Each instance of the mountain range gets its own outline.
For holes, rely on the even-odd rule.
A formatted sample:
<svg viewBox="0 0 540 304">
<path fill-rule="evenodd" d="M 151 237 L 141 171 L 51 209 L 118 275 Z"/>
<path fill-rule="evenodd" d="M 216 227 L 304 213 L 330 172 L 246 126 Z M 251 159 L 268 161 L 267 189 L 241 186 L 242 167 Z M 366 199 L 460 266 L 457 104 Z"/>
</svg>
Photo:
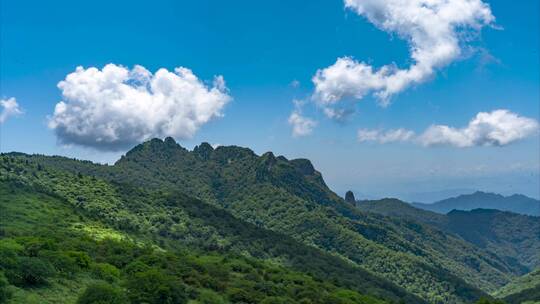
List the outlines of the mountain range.
<svg viewBox="0 0 540 304">
<path fill-rule="evenodd" d="M 400 199 L 407 202 L 413 202 L 429 204 L 451 197 L 455 197 L 464 194 L 470 194 L 475 192 L 475 189 L 465 188 L 453 188 L 451 189 L 447 189 L 434 191 L 414 192 L 400 193 L 394 196 Z M 371 199 L 370 197 L 365 199 Z"/>
<path fill-rule="evenodd" d="M 179 282 L 185 296 L 170 303 L 305 303 L 471 303 L 482 298 L 490 298 L 503 287 L 539 267 L 540 230 L 537 217 L 491 210 L 455 211 L 445 215 L 418 209 L 397 200 L 355 202 L 343 199 L 329 189 L 322 176 L 307 159 L 288 159 L 269 152 L 259 155 L 246 148 L 231 146 L 213 147 L 205 142 L 189 151 L 170 138 L 150 140 L 133 148 L 113 165 L 103 165 L 64 157 L 11 153 L 0 156 L 1 205 L 2 211 L 0 252 L 11 258 L 0 265 L 12 298 L 28 302 L 39 289 L 44 303 L 55 303 L 70 290 L 70 297 L 83 297 L 90 288 L 107 281 L 107 289 L 134 303 L 142 299 L 149 303 L 163 295 L 153 295 L 154 290 L 173 291 L 168 281 Z M 24 263 L 38 262 L 51 268 L 41 283 L 26 279 Z M 66 261 L 78 257 L 85 262 L 66 272 L 56 256 L 67 256 Z M 160 288 L 136 289 L 142 282 L 160 282 Z M 108 281 L 98 268 L 106 268 L 117 275 Z M 72 276 L 68 285 L 64 276 Z"/>
<path fill-rule="evenodd" d="M 409 204 L 396 199 L 384 199 L 376 201 L 361 201 L 357 203 L 358 208 L 364 211 L 413 221 L 431 226 L 445 232 L 457 235 L 468 242 L 493 253 L 519 268 L 525 273 L 540 267 L 540 221 L 538 217 L 519 214 L 491 209 L 476 209 L 469 211 L 453 210 L 445 215 L 413 207 Z"/>
<path fill-rule="evenodd" d="M 387 216 L 405 219 L 435 227 L 449 234 L 457 235 L 478 247 L 483 248 L 501 257 L 511 264 L 519 265 L 526 274 L 513 280 L 492 294 L 499 298 L 503 298 L 506 303 L 535 303 L 540 300 L 540 218 L 492 209 L 474 209 L 470 211 L 454 210 L 446 214 L 441 214 L 417 208 L 397 199 L 385 199 L 381 200 L 368 200 L 356 202 L 358 208 L 364 211 Z"/>
<path fill-rule="evenodd" d="M 441 200 L 431 204 L 417 203 L 412 203 L 415 207 L 440 213 L 447 213 L 453 210 L 465 210 L 467 211 L 480 208 L 487 209 L 493 209 L 513 212 L 527 215 L 540 216 L 540 200 L 534 199 L 523 195 L 517 194 L 509 196 L 505 196 L 498 194 L 476 191 L 475 193 L 460 195 L 456 197 Z"/>
</svg>

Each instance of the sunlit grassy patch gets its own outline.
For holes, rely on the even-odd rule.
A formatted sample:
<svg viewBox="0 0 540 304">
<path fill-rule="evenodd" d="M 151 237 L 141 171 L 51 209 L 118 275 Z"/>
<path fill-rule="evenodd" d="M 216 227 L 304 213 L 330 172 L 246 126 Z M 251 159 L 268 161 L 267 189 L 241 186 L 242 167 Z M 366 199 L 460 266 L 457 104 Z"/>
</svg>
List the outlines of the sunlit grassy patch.
<svg viewBox="0 0 540 304">
<path fill-rule="evenodd" d="M 80 222 L 73 224 L 72 228 L 76 230 L 81 231 L 92 237 L 92 238 L 96 240 L 111 239 L 120 241 L 121 240 L 129 240 L 130 238 L 124 234 L 112 229 L 96 225 L 81 223 Z"/>
</svg>

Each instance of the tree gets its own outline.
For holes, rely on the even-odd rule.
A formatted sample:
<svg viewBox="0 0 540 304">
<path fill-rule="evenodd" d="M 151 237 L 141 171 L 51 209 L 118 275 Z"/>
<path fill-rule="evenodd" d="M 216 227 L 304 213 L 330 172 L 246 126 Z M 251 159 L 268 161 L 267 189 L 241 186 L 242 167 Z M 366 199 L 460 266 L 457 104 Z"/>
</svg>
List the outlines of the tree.
<svg viewBox="0 0 540 304">
<path fill-rule="evenodd" d="M 3 272 L 0 272 L 0 303 L 7 303 L 7 301 L 11 298 L 12 294 L 10 289 L 9 288 L 9 284 L 6 278 L 5 277 Z"/>
<path fill-rule="evenodd" d="M 118 280 L 120 276 L 120 270 L 114 266 L 110 264 L 106 263 L 96 263 L 92 265 L 92 271 L 95 276 L 110 283 L 114 282 Z"/>
<path fill-rule="evenodd" d="M 23 285 L 32 286 L 41 285 L 45 283 L 50 276 L 54 275 L 54 269 L 50 263 L 39 258 L 35 257 L 24 257 L 19 259 L 19 274 Z"/>
<path fill-rule="evenodd" d="M 128 296 L 132 303 L 165 304 L 183 304 L 187 303 L 187 297 L 184 285 L 175 277 L 165 274 L 161 270 L 154 268 L 143 272 L 134 273 L 127 281 Z"/>
<path fill-rule="evenodd" d="M 120 288 L 116 287 L 104 282 L 100 282 L 89 285 L 85 290 L 79 297 L 76 304 L 127 304 L 128 302 L 126 297 L 124 293 Z"/>
<path fill-rule="evenodd" d="M 484 297 L 480 299 L 474 304 L 504 304 L 504 302 L 499 300 L 491 300 L 487 298 Z"/>
</svg>

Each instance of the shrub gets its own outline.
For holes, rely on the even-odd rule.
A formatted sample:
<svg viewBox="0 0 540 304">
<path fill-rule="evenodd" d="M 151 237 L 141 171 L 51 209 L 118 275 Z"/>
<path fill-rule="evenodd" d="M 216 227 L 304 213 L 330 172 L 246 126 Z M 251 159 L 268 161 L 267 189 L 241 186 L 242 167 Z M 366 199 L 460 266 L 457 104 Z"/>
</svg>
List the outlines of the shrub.
<svg viewBox="0 0 540 304">
<path fill-rule="evenodd" d="M 66 254 L 71 257 L 75 259 L 76 263 L 80 268 L 85 269 L 89 268 L 90 262 L 91 264 L 91 259 L 85 252 L 77 251 L 67 251 Z"/>
<path fill-rule="evenodd" d="M 26 255 L 32 257 L 37 257 L 40 251 L 45 250 L 56 250 L 54 241 L 49 239 L 35 238 L 31 238 L 25 241 L 27 242 L 24 245 L 24 250 Z"/>
<path fill-rule="evenodd" d="M 85 290 L 79 297 L 76 304 L 127 304 L 128 302 L 126 297 L 124 293 L 120 288 L 116 287 L 104 282 L 100 282 L 89 285 Z"/>
<path fill-rule="evenodd" d="M 3 269 L 7 278 L 10 283 L 14 284 L 20 281 L 18 261 L 18 254 L 23 251 L 23 247 L 19 244 L 18 244 L 11 239 L 5 240 L 0 240 L 0 269 Z"/>
<path fill-rule="evenodd" d="M 132 303 L 165 304 L 182 304 L 187 303 L 187 294 L 184 285 L 175 278 L 162 272 L 159 269 L 153 268 L 143 272 L 136 273 L 129 278 L 128 279 L 126 284 L 128 292 L 128 296 Z"/>
<path fill-rule="evenodd" d="M 197 302 L 201 304 L 223 304 L 227 303 L 221 296 L 214 292 L 210 290 L 204 289 L 205 290 L 201 290 L 197 298 Z"/>
<path fill-rule="evenodd" d="M 250 293 L 249 291 L 242 288 L 230 288 L 227 292 L 227 293 L 229 297 L 230 301 L 234 302 L 245 303 L 255 303 L 256 301 L 256 296 Z"/>
<path fill-rule="evenodd" d="M 20 257 L 19 260 L 19 272 L 20 284 L 27 286 L 34 286 L 41 285 L 46 283 L 48 278 L 54 275 L 55 272 L 53 266 L 49 262 L 36 257 Z"/>
<path fill-rule="evenodd" d="M 64 252 L 44 250 L 39 252 L 39 257 L 48 260 L 59 274 L 68 277 L 72 277 L 76 274 L 79 269 L 76 259 L 68 255 Z"/>
<path fill-rule="evenodd" d="M 120 275 L 120 273 L 119 269 L 112 265 L 107 263 L 95 263 L 93 264 L 92 265 L 92 273 L 98 278 L 106 281 L 110 283 L 111 283 L 119 279 Z"/>
<path fill-rule="evenodd" d="M 487 298 L 484 297 L 480 299 L 474 304 L 503 304 L 505 303 L 499 300 L 491 300 Z"/>
<path fill-rule="evenodd" d="M 286 304 L 291 303 L 291 299 L 287 298 L 279 297 L 267 297 L 260 303 L 263 304 Z"/>
<path fill-rule="evenodd" d="M 3 272 L 0 272 L 0 303 L 7 303 L 7 301 L 11 298 L 12 294 L 10 289 L 9 288 L 9 284 Z"/>
<path fill-rule="evenodd" d="M 139 260 L 135 260 L 137 261 L 134 261 L 129 264 L 123 269 L 124 273 L 130 276 L 134 274 L 139 272 L 143 272 L 149 270 L 151 267 Z"/>
</svg>

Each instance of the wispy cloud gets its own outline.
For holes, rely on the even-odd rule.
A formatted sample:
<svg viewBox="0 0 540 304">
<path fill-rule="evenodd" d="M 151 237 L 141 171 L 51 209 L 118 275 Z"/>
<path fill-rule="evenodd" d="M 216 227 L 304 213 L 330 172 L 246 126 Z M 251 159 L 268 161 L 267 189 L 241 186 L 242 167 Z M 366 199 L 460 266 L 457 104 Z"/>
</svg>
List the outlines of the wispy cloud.
<svg viewBox="0 0 540 304">
<path fill-rule="evenodd" d="M 372 93 L 377 97 L 383 106 L 388 105 L 391 97 L 411 86 L 425 81 L 433 76 L 437 70 L 448 65 L 462 55 L 462 45 L 470 41 L 481 28 L 487 25 L 492 25 L 495 19 L 488 5 L 480 0 L 436 0 L 432 1 L 416 0 L 407 1 L 399 0 L 345 0 L 345 7 L 364 17 L 378 28 L 389 33 L 394 34 L 408 42 L 410 48 L 412 65 L 405 69 L 398 68 L 395 64 L 390 64 L 376 68 L 364 62 L 360 62 L 351 57 L 339 57 L 332 66 L 318 70 L 312 79 L 315 86 L 314 98 L 322 107 L 331 107 L 347 96 L 360 100 L 366 95 Z"/>
<path fill-rule="evenodd" d="M 4 123 L 9 117 L 16 116 L 22 114 L 23 112 L 20 107 L 16 100 L 16 98 L 12 97 L 8 99 L 0 99 L 0 109 L 1 107 L 0 116 L 0 124 Z"/>
<path fill-rule="evenodd" d="M 310 135 L 317 124 L 317 122 L 310 118 L 303 116 L 302 111 L 302 107 L 305 102 L 298 100 L 293 101 L 295 108 L 290 115 L 288 119 L 288 123 L 292 126 L 292 137 L 301 137 L 305 136 Z"/>
<path fill-rule="evenodd" d="M 415 137 L 415 132 L 401 128 L 400 129 L 396 129 L 384 131 L 378 130 L 360 129 L 357 134 L 357 138 L 359 142 L 376 141 L 382 144 L 386 143 L 397 142 L 404 142 L 409 141 Z"/>
</svg>

